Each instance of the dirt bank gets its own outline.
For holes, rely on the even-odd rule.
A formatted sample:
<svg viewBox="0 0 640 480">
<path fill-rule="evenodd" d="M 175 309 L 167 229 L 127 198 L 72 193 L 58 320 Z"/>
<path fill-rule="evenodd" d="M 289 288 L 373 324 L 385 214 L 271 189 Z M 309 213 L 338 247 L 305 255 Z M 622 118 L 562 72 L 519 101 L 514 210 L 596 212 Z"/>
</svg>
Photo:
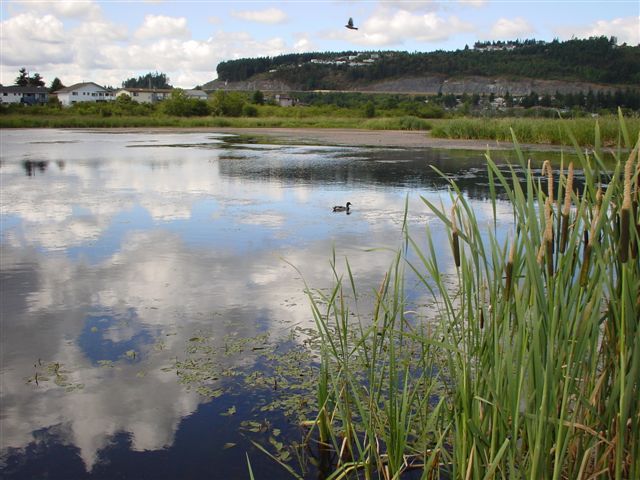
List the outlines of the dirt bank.
<svg viewBox="0 0 640 480">
<path fill-rule="evenodd" d="M 258 142 L 267 143 L 275 143 L 338 146 L 361 146 L 384 147 L 453 149 L 484 150 L 508 150 L 513 148 L 513 144 L 509 142 L 500 142 L 485 140 L 469 140 L 432 138 L 429 133 L 422 131 L 340 129 L 320 128 L 234 128 L 230 127 L 218 128 L 169 128 L 108 129 L 107 131 L 115 133 L 124 132 L 199 132 L 222 133 L 254 137 Z M 525 150 L 546 151 L 557 151 L 561 147 L 550 145 L 524 144 L 520 146 Z"/>
</svg>

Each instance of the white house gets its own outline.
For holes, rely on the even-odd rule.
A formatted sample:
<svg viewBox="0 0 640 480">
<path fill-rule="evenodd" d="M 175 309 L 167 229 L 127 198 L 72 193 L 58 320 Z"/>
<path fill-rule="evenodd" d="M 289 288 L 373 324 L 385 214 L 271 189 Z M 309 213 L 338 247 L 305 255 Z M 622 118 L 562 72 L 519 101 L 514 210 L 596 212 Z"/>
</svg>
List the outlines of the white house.
<svg viewBox="0 0 640 480">
<path fill-rule="evenodd" d="M 139 88 L 132 88 L 121 88 L 116 93 L 116 97 L 119 97 L 123 95 L 128 95 L 133 100 L 139 103 L 155 103 L 163 100 L 169 97 L 173 89 Z"/>
<path fill-rule="evenodd" d="M 28 105 L 45 104 L 48 102 L 49 95 L 46 87 L 28 86 L 0 86 L 0 103 L 5 104 L 20 103 Z"/>
<path fill-rule="evenodd" d="M 115 98 L 114 92 L 93 82 L 83 82 L 56 91 L 58 99 L 64 107 L 81 102 L 106 102 L 114 100 Z"/>
<path fill-rule="evenodd" d="M 276 94 L 275 97 L 275 101 L 279 106 L 286 107 L 294 106 L 297 102 L 296 99 L 293 98 L 287 95 Z"/>
</svg>

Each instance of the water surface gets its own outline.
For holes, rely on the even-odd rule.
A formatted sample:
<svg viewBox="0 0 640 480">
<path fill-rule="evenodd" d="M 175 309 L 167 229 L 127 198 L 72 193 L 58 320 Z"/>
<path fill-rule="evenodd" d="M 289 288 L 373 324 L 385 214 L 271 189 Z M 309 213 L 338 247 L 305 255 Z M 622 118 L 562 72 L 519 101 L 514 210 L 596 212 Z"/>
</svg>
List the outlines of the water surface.
<svg viewBox="0 0 640 480">
<path fill-rule="evenodd" d="M 434 165 L 459 182 L 481 220 L 488 222 L 491 211 L 482 152 L 238 144 L 231 136 L 212 133 L 95 133 L 61 130 L 3 130 L 0 161 L 1 207 L 1 358 L 0 471 L 3 478 L 79 479 L 84 478 L 248 478 L 245 451 L 261 478 L 289 478 L 285 471 L 251 445 L 252 433 L 241 424 L 249 418 L 278 426 L 282 436 L 297 434 L 296 426 L 283 413 L 260 410 L 276 394 L 237 382 L 214 399 L 183 380 L 177 366 L 198 353 L 202 340 L 215 349 L 218 363 L 250 372 L 265 369 L 258 342 L 229 355 L 241 339 L 296 347 L 313 323 L 302 280 L 319 289 L 332 286 L 330 260 L 334 254 L 341 272 L 347 255 L 365 300 L 382 279 L 402 239 L 405 201 L 409 204 L 408 227 L 420 238 L 428 224 L 444 260 L 450 255 L 447 241 L 436 217 L 421 203 L 420 196 L 449 205 L 446 182 L 429 167 Z M 353 203 L 351 215 L 332 213 L 332 205 Z M 506 226 L 510 221 L 508 204 L 500 202 L 497 209 Z M 418 306 L 427 292 L 409 290 Z M 208 381 L 211 386 L 233 384 L 233 378 Z"/>
</svg>

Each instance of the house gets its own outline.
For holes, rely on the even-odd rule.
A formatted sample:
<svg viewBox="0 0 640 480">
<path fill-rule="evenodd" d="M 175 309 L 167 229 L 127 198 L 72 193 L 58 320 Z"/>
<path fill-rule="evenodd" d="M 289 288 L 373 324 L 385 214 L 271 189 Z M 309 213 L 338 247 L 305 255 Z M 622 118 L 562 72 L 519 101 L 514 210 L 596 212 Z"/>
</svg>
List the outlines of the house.
<svg viewBox="0 0 640 480">
<path fill-rule="evenodd" d="M 76 103 L 83 102 L 106 102 L 114 100 L 115 98 L 114 92 L 93 82 L 82 82 L 56 91 L 58 99 L 63 106 L 69 106 Z"/>
<path fill-rule="evenodd" d="M 34 105 L 38 104 L 42 105 L 47 103 L 49 98 L 49 94 L 46 87 L 34 86 L 14 86 L 0 86 L 0 104 L 17 104 Z"/>
<path fill-rule="evenodd" d="M 205 91 L 197 89 L 193 89 L 189 90 L 185 90 L 184 93 L 188 98 L 193 98 L 206 101 L 208 99 L 208 95 Z"/>
<path fill-rule="evenodd" d="M 293 106 L 296 104 L 296 100 L 287 95 L 276 94 L 275 97 L 275 101 L 277 105 L 284 107 L 288 107 Z"/>
<path fill-rule="evenodd" d="M 133 100 L 139 103 L 155 103 L 167 99 L 170 95 L 173 89 L 144 88 L 138 88 L 128 87 L 119 89 L 116 93 L 116 97 L 119 97 L 123 95 L 128 95 Z"/>
</svg>

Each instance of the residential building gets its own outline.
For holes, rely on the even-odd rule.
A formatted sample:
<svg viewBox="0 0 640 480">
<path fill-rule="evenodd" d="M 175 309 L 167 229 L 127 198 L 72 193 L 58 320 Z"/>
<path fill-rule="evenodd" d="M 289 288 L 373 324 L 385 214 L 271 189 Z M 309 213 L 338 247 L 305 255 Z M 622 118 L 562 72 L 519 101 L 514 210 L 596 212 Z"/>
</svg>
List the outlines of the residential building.
<svg viewBox="0 0 640 480">
<path fill-rule="evenodd" d="M 76 103 L 85 102 L 106 102 L 114 100 L 115 98 L 114 92 L 93 82 L 83 82 L 56 91 L 58 99 L 63 106 L 68 106 Z"/>
<path fill-rule="evenodd" d="M 19 103 L 28 105 L 45 104 L 48 102 L 49 94 L 46 87 L 34 86 L 0 86 L 0 104 L 15 104 Z"/>
<path fill-rule="evenodd" d="M 275 100 L 276 104 L 283 107 L 287 107 L 294 106 L 296 103 L 296 99 L 293 98 L 287 95 L 277 94 L 275 96 Z"/>
<path fill-rule="evenodd" d="M 142 88 L 132 88 L 121 88 L 116 93 L 116 97 L 127 95 L 133 100 L 139 103 L 155 103 L 166 99 L 170 96 L 172 89 Z"/>
</svg>

